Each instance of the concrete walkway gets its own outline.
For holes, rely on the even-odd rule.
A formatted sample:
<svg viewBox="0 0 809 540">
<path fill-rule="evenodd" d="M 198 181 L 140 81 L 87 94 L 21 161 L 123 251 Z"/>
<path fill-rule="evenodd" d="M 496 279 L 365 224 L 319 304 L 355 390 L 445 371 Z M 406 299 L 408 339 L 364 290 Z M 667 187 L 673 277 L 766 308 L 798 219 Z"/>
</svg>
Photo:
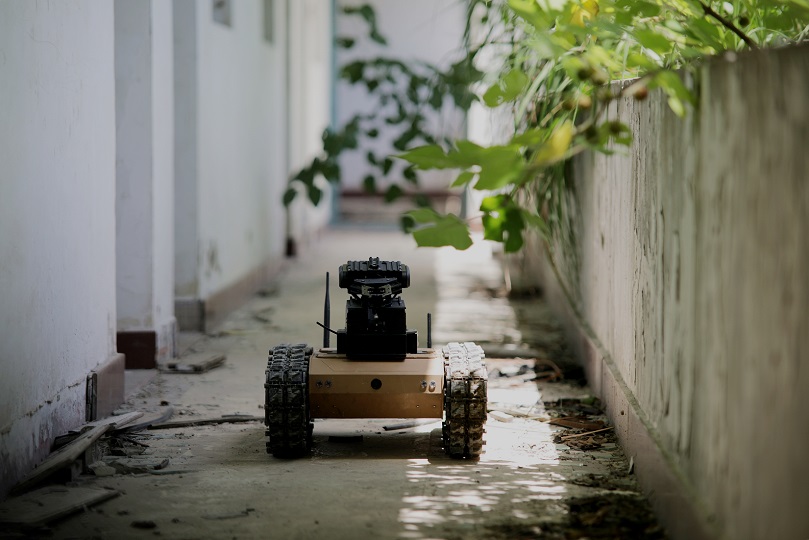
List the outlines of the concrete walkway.
<svg viewBox="0 0 809 540">
<path fill-rule="evenodd" d="M 426 339 L 426 313 L 432 312 L 434 345 L 454 340 L 475 340 L 496 356 L 513 356 L 512 351 L 526 348 L 531 358 L 489 359 L 491 408 L 484 455 L 477 461 L 456 461 L 444 456 L 439 422 L 389 432 L 382 429 L 396 420 L 316 421 L 312 457 L 281 461 L 265 453 L 264 425 L 257 421 L 143 431 L 136 440 L 148 446 L 138 459 L 154 462 L 169 460 L 168 467 L 149 473 L 82 476 L 80 484 L 118 489 L 122 495 L 57 523 L 42 533 L 54 538 L 254 538 L 405 539 L 662 537 L 635 486 L 629 463 L 607 429 L 598 434 L 560 440 L 561 436 L 584 431 L 549 425 L 548 418 L 577 416 L 590 423 L 604 421 L 586 388 L 573 383 L 531 380 L 546 360 L 563 361 L 564 344 L 547 307 L 539 299 L 516 304 L 505 299 L 499 265 L 483 245 L 466 251 L 415 249 L 412 239 L 398 233 L 339 230 L 329 232 L 302 257 L 289 263 L 281 279 L 234 314 L 212 335 L 182 335 L 184 351 L 225 351 L 225 365 L 198 376 L 160 373 L 123 407 L 154 417 L 173 406 L 173 420 L 213 418 L 232 414 L 262 416 L 267 349 L 282 342 L 322 344 L 322 331 L 314 322 L 322 320 L 325 271 L 332 272 L 332 327 L 342 328 L 345 293 L 336 286 L 337 267 L 349 259 L 379 258 L 400 260 L 411 266 L 412 284 L 405 292 L 409 326 L 418 328 L 422 345 Z"/>
</svg>

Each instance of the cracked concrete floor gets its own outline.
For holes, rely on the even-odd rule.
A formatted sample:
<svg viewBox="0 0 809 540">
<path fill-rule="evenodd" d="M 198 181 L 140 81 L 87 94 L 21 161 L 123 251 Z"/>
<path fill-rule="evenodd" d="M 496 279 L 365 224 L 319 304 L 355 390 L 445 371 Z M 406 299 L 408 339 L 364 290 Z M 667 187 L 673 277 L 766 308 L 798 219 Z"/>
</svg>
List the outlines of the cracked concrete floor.
<svg viewBox="0 0 809 540">
<path fill-rule="evenodd" d="M 56 523 L 36 534 L 54 538 L 332 538 L 446 539 L 533 538 L 662 538 L 638 491 L 627 460 L 607 429 L 594 451 L 556 441 L 571 430 L 541 420 L 587 412 L 591 421 L 604 421 L 586 388 L 573 383 L 533 381 L 536 358 L 489 359 L 489 406 L 520 414 L 492 412 L 487 423 L 485 453 L 478 461 L 456 461 L 443 455 L 440 422 L 394 431 L 381 429 L 396 420 L 316 420 L 312 456 L 295 460 L 279 460 L 265 453 L 264 427 L 260 421 L 143 431 L 138 438 L 149 458 L 170 460 L 168 466 L 152 473 L 81 476 L 79 484 L 117 489 L 122 495 Z M 229 414 L 262 416 L 264 371 L 267 349 L 281 342 L 320 344 L 324 272 L 335 274 L 341 262 L 373 256 L 404 261 L 411 267 L 412 285 L 405 292 L 409 327 L 417 327 L 423 344 L 426 333 L 426 312 L 433 313 L 435 345 L 454 340 L 474 340 L 498 356 L 513 349 L 533 351 L 533 356 L 562 361 L 564 347 L 550 312 L 540 299 L 522 302 L 519 311 L 531 316 L 518 318 L 511 303 L 503 296 L 499 264 L 481 244 L 467 251 L 415 249 L 412 239 L 395 232 L 336 230 L 327 233 L 302 257 L 289 263 L 279 280 L 232 315 L 212 335 L 184 334 L 180 344 L 185 351 L 221 351 L 227 354 L 225 365 L 198 376 L 158 373 L 152 381 L 129 399 L 124 408 L 156 416 L 169 404 L 175 408 L 173 420 L 216 417 Z M 344 295 L 332 279 L 332 325 L 340 328 Z"/>
</svg>

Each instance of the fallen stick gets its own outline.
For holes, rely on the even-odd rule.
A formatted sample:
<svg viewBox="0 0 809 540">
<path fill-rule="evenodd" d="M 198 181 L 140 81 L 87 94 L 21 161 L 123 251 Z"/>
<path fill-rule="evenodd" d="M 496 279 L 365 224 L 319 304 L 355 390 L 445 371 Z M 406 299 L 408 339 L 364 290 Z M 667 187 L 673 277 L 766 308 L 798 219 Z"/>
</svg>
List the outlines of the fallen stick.
<svg viewBox="0 0 809 540">
<path fill-rule="evenodd" d="M 591 435 L 597 433 L 613 429 L 614 427 L 610 426 L 604 428 L 592 431 L 562 436 L 562 440 L 566 440 L 583 436 L 587 435 Z"/>
<path fill-rule="evenodd" d="M 496 411 L 511 415 L 517 417 L 530 419 L 539 421 L 544 422 L 548 422 L 551 418 L 547 415 L 542 415 L 534 414 L 523 412 L 518 410 L 505 407 L 494 406 L 490 406 L 486 409 L 490 412 Z"/>
<path fill-rule="evenodd" d="M 555 380 L 560 380 L 564 379 L 563 373 L 560 367 L 554 362 L 548 359 L 539 358 L 535 361 L 539 364 L 549 367 L 554 371 L 553 375 L 555 376 Z"/>
<path fill-rule="evenodd" d="M 50 455 L 11 489 L 11 493 L 16 494 L 22 492 L 44 480 L 52 474 L 61 469 L 69 466 L 75 461 L 81 457 L 84 452 L 106 432 L 111 428 L 112 424 L 103 424 L 94 427 L 83 433 L 77 438 Z"/>
<path fill-rule="evenodd" d="M 121 429 L 124 426 L 141 417 L 144 414 L 141 412 L 132 412 L 121 415 L 108 417 L 103 419 L 88 423 L 80 427 L 70 431 L 64 435 L 57 436 L 54 441 L 53 447 L 54 452 L 80 437 L 82 433 L 86 432 L 95 427 L 102 425 L 109 425 L 111 430 Z"/>
<path fill-rule="evenodd" d="M 251 416 L 233 415 L 235 416 L 224 416 L 219 418 L 197 419 L 181 420 L 159 423 L 152 424 L 147 428 L 151 430 L 162 429 L 170 429 L 174 428 L 195 426 L 202 425 L 209 425 L 225 423 L 239 423 L 259 421 L 263 422 L 265 417 Z"/>
<path fill-rule="evenodd" d="M 439 419 L 428 419 L 420 420 L 416 420 L 408 421 L 396 424 L 392 424 L 383 426 L 383 430 L 388 431 L 399 430 L 404 429 L 435 423 L 439 421 Z"/>
<path fill-rule="evenodd" d="M 557 418 L 549 421 L 550 425 L 556 425 L 568 428 L 574 429 L 597 430 L 605 425 L 601 422 L 588 422 L 583 420 L 563 418 Z"/>
</svg>

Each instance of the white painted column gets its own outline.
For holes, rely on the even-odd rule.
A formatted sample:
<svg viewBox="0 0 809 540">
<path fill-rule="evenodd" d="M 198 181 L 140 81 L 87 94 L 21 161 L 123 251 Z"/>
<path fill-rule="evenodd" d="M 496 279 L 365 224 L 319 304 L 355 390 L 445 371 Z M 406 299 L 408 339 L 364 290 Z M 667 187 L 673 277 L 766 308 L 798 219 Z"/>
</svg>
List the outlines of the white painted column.
<svg viewBox="0 0 809 540">
<path fill-rule="evenodd" d="M 173 312 L 173 192 L 174 154 L 172 24 L 172 7 L 164 2 L 134 2 L 117 0 L 115 6 L 116 143 L 116 224 L 118 349 L 127 355 L 127 368 L 148 368 L 174 355 L 175 322 Z"/>
</svg>

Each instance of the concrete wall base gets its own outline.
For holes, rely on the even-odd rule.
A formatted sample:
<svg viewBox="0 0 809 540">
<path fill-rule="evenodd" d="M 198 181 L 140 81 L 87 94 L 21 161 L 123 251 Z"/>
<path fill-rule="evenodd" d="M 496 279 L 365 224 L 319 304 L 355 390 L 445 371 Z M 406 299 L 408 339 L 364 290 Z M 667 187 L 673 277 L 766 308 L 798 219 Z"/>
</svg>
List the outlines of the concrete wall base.
<svg viewBox="0 0 809 540">
<path fill-rule="evenodd" d="M 204 325 L 203 330 L 211 330 L 223 320 L 226 315 L 241 305 L 270 281 L 280 271 L 282 264 L 279 260 L 273 259 L 267 261 L 248 273 L 238 281 L 210 296 L 204 303 Z"/>
<path fill-rule="evenodd" d="M 643 490 L 650 499 L 656 514 L 671 538 L 687 538 L 695 540 L 707 540 L 719 537 L 719 533 L 711 523 L 706 510 L 700 506 L 698 495 L 687 482 L 671 456 L 667 453 L 659 442 L 659 438 L 637 402 L 628 389 L 612 359 L 600 352 L 602 348 L 579 328 L 576 332 L 579 342 L 578 349 L 590 386 L 603 402 L 608 416 L 613 424 L 621 445 L 634 464 L 634 471 Z"/>
<path fill-rule="evenodd" d="M 88 387 L 87 420 L 91 421 L 107 417 L 124 402 L 124 391 L 125 385 L 124 376 L 126 360 L 125 355 L 119 353 L 113 355 L 105 362 L 92 371 L 88 377 Z"/>
<path fill-rule="evenodd" d="M 126 331 L 117 333 L 117 350 L 126 356 L 126 369 L 153 369 L 156 367 L 157 349 L 157 332 L 151 331 Z"/>
<path fill-rule="evenodd" d="M 206 299 L 183 297 L 175 299 L 175 312 L 177 324 L 180 331 L 195 331 L 204 332 L 212 329 L 223 320 L 226 315 L 241 305 L 270 281 L 280 272 L 284 261 L 278 257 L 264 262 L 237 281 L 215 293 Z"/>
<path fill-rule="evenodd" d="M 166 362 L 177 356 L 177 320 L 173 316 L 157 330 L 129 331 L 121 331 L 117 333 L 117 350 L 126 356 L 126 369 L 154 369 L 160 363 Z"/>
</svg>

